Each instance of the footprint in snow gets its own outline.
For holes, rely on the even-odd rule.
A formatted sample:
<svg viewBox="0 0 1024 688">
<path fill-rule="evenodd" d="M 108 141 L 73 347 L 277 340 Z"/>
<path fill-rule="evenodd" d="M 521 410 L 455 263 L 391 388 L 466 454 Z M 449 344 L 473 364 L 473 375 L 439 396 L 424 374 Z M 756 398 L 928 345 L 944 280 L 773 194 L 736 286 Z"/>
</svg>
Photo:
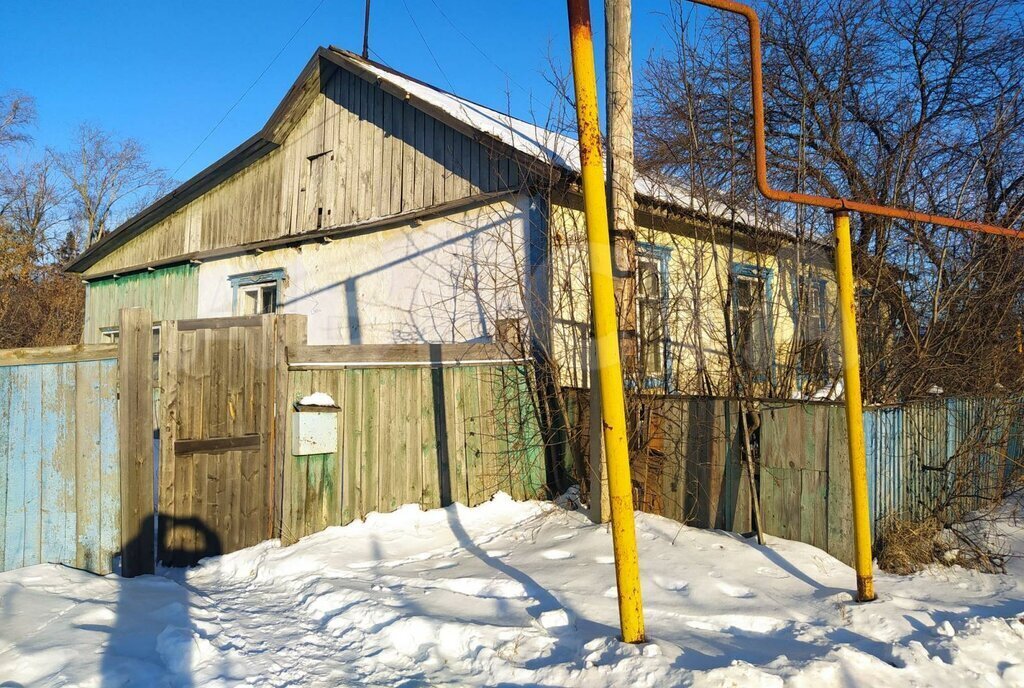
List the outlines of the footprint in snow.
<svg viewBox="0 0 1024 688">
<path fill-rule="evenodd" d="M 718 587 L 721 592 L 727 596 L 734 598 L 742 599 L 751 598 L 755 596 L 754 592 L 748 588 L 742 586 L 727 584 L 729 583 L 719 582 Z"/>
<path fill-rule="evenodd" d="M 509 555 L 509 550 L 495 549 L 493 550 L 484 550 L 484 553 L 488 556 L 494 558 L 503 558 Z"/>
<path fill-rule="evenodd" d="M 542 557 L 549 560 L 564 560 L 572 558 L 574 555 L 570 552 L 558 549 L 550 549 L 545 551 L 541 555 Z"/>
<path fill-rule="evenodd" d="M 563 533 L 565 534 L 560 534 L 553 537 L 553 541 L 564 541 L 572 538 L 577 535 L 574 533 Z"/>
<path fill-rule="evenodd" d="M 653 577 L 654 583 L 659 587 L 667 591 L 680 593 L 683 594 L 688 594 L 688 582 L 682 579 L 670 578 L 657 575 Z"/>
<path fill-rule="evenodd" d="M 607 555 L 600 555 L 593 558 L 596 564 L 601 564 L 608 565 L 614 563 L 614 557 Z"/>
</svg>

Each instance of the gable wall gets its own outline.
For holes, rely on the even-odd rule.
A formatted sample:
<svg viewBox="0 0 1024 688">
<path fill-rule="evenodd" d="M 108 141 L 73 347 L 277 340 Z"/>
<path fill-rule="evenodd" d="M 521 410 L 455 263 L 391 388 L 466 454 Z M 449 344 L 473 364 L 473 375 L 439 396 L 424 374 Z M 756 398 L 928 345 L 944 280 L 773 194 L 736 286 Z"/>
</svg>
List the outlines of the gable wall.
<svg viewBox="0 0 1024 688">
<path fill-rule="evenodd" d="M 412 211 L 478 194 L 519 187 L 519 170 L 508 157 L 498 154 L 447 125 L 428 116 L 374 84 L 339 68 L 331 73 L 282 146 L 115 250 L 87 270 L 86 276 L 133 267 L 180 256 L 298 234 L 320 228 L 345 225 Z"/>
</svg>

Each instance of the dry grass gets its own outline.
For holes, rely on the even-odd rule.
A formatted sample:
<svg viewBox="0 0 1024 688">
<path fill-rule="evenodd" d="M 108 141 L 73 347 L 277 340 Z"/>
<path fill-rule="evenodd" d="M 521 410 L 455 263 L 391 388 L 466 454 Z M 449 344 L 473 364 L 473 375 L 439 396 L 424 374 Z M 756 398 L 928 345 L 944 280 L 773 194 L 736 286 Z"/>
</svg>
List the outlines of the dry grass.
<svg viewBox="0 0 1024 688">
<path fill-rule="evenodd" d="M 919 571 L 929 565 L 944 560 L 942 555 L 944 548 L 939 544 L 943 528 L 937 519 L 929 518 L 917 522 L 898 517 L 888 517 L 881 524 L 877 561 L 880 568 L 887 572 L 905 575 Z"/>
</svg>

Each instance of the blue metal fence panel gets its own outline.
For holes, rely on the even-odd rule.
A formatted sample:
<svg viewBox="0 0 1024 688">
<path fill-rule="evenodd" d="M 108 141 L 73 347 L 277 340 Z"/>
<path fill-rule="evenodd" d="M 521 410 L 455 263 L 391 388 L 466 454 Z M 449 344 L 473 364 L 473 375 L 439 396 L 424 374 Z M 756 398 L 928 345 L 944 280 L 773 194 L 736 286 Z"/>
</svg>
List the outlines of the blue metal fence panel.
<svg viewBox="0 0 1024 688">
<path fill-rule="evenodd" d="M 877 472 L 878 455 L 877 446 L 877 421 L 878 411 L 874 409 L 864 409 L 863 414 L 863 422 L 865 438 L 866 467 L 868 486 L 869 508 L 870 521 L 872 526 L 872 540 L 875 536 L 875 524 L 879 517 L 879 504 L 877 496 L 878 485 Z"/>
<path fill-rule="evenodd" d="M 108 360 L 0 366 L 0 571 L 43 563 L 60 563 L 103 573 L 110 572 L 120 544 L 120 503 L 117 419 L 117 361 Z"/>
<path fill-rule="evenodd" d="M 875 486 L 876 520 L 880 520 L 889 514 L 900 511 L 903 506 L 904 464 L 905 460 L 903 438 L 903 407 L 898 407 L 877 408 L 873 440 L 875 447 Z"/>
<path fill-rule="evenodd" d="M 873 526 L 889 515 L 898 514 L 911 517 L 925 515 L 952 488 L 955 475 L 954 464 L 959 461 L 977 462 L 968 473 L 976 483 L 972 490 L 981 496 L 1020 469 L 1024 454 L 1024 422 L 1019 401 L 1009 400 L 950 398 L 909 403 L 901 406 L 867 408 L 864 412 L 864 421 L 870 512 Z"/>
</svg>

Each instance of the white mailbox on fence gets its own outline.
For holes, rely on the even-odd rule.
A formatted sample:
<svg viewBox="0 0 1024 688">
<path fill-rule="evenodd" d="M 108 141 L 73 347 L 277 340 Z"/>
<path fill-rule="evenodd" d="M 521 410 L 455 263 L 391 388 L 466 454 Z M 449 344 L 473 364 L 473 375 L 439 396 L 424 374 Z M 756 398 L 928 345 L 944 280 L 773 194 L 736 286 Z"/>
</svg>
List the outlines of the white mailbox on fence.
<svg viewBox="0 0 1024 688">
<path fill-rule="evenodd" d="M 322 393 L 316 393 L 307 396 L 295 404 L 295 411 L 293 415 L 292 438 L 292 455 L 299 456 L 333 453 L 338 452 L 338 426 L 340 409 L 329 395 Z"/>
</svg>

